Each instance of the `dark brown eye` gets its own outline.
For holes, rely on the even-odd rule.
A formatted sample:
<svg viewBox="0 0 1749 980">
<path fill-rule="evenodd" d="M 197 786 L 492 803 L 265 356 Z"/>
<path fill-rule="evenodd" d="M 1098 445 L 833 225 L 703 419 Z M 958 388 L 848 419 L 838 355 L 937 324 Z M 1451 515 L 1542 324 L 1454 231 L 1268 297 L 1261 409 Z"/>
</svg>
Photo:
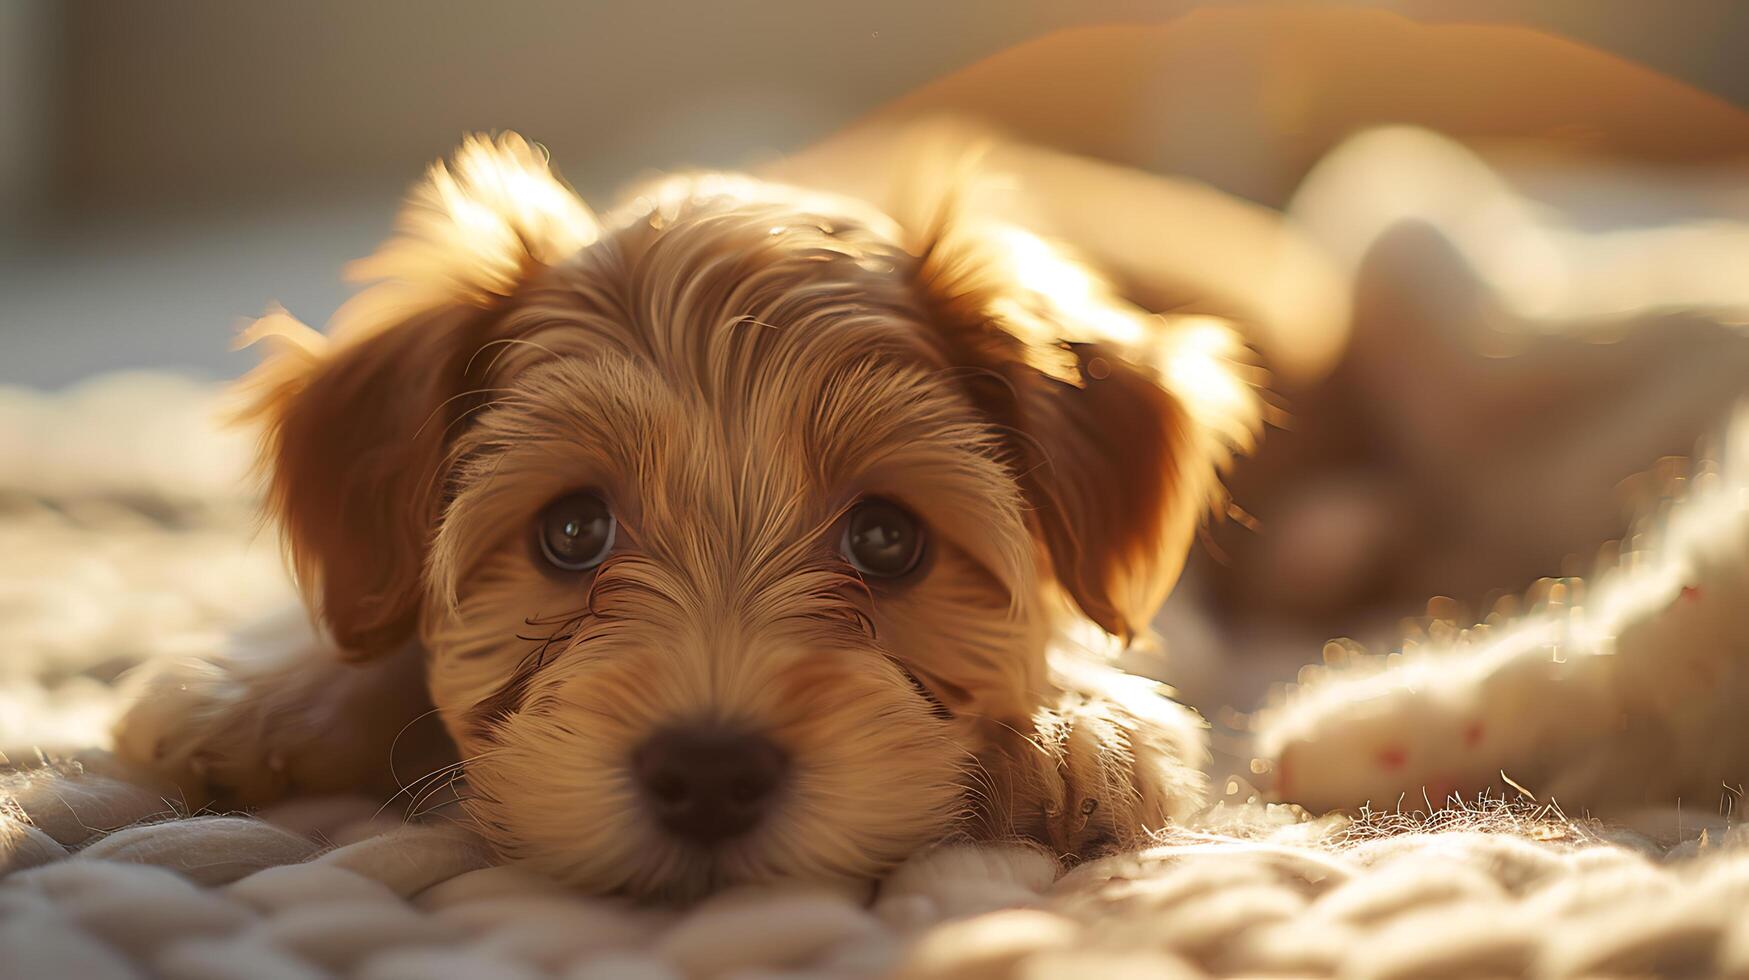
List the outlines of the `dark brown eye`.
<svg viewBox="0 0 1749 980">
<path fill-rule="evenodd" d="M 876 497 L 857 503 L 849 513 L 840 547 L 841 553 L 857 570 L 868 576 L 890 578 L 903 576 L 916 569 L 924 549 L 925 534 L 921 524 L 909 512 L 891 502 Z"/>
<path fill-rule="evenodd" d="M 552 566 L 569 571 L 584 571 L 600 565 L 611 552 L 616 536 L 616 521 L 606 502 L 598 494 L 586 491 L 569 494 L 552 501 L 541 512 L 537 522 L 537 529 L 542 555 Z"/>
</svg>

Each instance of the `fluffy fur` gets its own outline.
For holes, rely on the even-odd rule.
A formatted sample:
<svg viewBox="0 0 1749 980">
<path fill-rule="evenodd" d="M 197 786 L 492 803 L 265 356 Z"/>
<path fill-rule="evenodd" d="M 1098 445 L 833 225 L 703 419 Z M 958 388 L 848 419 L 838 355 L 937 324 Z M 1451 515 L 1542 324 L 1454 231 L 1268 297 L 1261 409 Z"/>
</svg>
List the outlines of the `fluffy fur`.
<svg viewBox="0 0 1749 980">
<path fill-rule="evenodd" d="M 598 221 L 518 136 L 471 140 L 413 196 L 398 236 L 357 271 L 378 281 L 338 315 L 326 338 L 278 314 L 252 331 L 281 348 L 247 383 L 264 435 L 269 504 L 313 612 L 351 666 L 314 644 L 267 667 L 202 664 L 206 683 L 161 682 L 118 732 L 121 751 L 175 776 L 194 797 L 248 803 L 312 787 L 287 772 L 387 770 L 389 733 L 418 714 L 405 703 L 406 663 L 416 663 L 466 775 L 465 809 L 505 855 L 594 890 L 688 898 L 734 882 L 777 878 L 865 881 L 920 847 L 954 834 L 1033 837 L 1070 856 L 1133 840 L 1199 801 L 1202 742 L 1195 716 L 1063 641 L 1087 620 L 1125 640 L 1146 628 L 1216 487 L 1215 470 L 1251 418 L 1250 391 L 1227 369 L 1232 337 L 1208 319 L 1177 323 L 1129 308 L 1096 275 L 1024 230 L 953 213 L 951 194 L 934 194 L 910 228 L 857 202 L 731 175 L 695 175 L 658 181 Z M 709 719 L 756 729 L 790 754 L 794 773 L 777 808 L 751 835 L 707 851 L 666 838 L 645 815 L 628 771 L 631 750 L 661 726 Z M 899 585 L 864 580 L 835 552 L 834 528 L 866 494 L 899 500 L 930 529 L 925 570 Z M 621 547 L 596 572 L 558 575 L 540 563 L 531 528 L 547 501 L 584 487 L 604 494 L 621 524 Z"/>
</svg>

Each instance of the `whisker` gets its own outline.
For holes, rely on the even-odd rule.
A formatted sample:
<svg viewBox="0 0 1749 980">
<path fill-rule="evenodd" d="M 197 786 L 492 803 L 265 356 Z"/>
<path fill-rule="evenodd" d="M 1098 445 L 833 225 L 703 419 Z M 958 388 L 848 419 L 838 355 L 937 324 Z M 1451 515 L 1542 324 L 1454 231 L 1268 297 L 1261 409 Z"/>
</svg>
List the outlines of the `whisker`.
<svg viewBox="0 0 1749 980">
<path fill-rule="evenodd" d="M 440 709 L 435 707 L 420 714 L 405 724 L 397 733 L 391 743 L 388 762 L 391 776 L 399 789 L 406 789 L 405 785 L 401 782 L 394 761 L 399 742 L 404 735 L 415 725 L 434 714 L 438 713 Z"/>
<path fill-rule="evenodd" d="M 559 356 L 548 347 L 527 339 L 518 337 L 498 338 L 483 344 L 471 355 L 464 369 L 464 377 L 470 373 L 479 355 L 490 347 L 501 347 L 487 366 L 485 372 L 488 376 L 495 368 L 498 361 L 512 346 L 520 344 L 532 347 L 556 358 Z"/>
<path fill-rule="evenodd" d="M 407 794 L 421 792 L 418 788 L 432 780 L 441 778 L 450 773 L 459 771 L 468 763 L 487 759 L 505 750 L 495 749 L 442 765 L 428 773 L 411 781 L 382 803 L 372 816 L 373 820 L 379 817 L 400 797 Z"/>
<path fill-rule="evenodd" d="M 419 787 L 431 780 L 441 777 L 448 772 L 460 769 L 465 764 L 465 760 L 459 760 L 444 765 L 422 776 L 416 778 L 408 783 L 382 803 L 372 815 L 371 820 L 379 818 L 399 797 L 412 793 L 416 794 L 421 791 Z"/>
<path fill-rule="evenodd" d="M 442 436 L 446 440 L 450 437 L 451 431 L 457 425 L 467 421 L 475 415 L 497 407 L 511 400 L 511 395 L 499 398 L 491 399 L 469 407 L 461 412 L 445 426 Z"/>
<path fill-rule="evenodd" d="M 462 813 L 468 812 L 465 804 L 476 801 L 482 798 L 473 796 L 458 796 L 451 799 L 431 805 L 410 816 L 409 821 L 423 819 L 448 807 L 462 805 Z"/>
<path fill-rule="evenodd" d="M 427 806 L 433 798 L 446 791 L 453 791 L 456 783 L 464 778 L 463 772 L 458 769 L 452 771 L 448 777 L 439 784 L 435 784 L 422 793 L 410 803 L 407 816 L 403 818 L 404 823 L 413 821 L 422 813 L 432 808 Z"/>
<path fill-rule="evenodd" d="M 491 393 L 512 393 L 516 389 L 505 387 L 498 388 L 477 388 L 460 392 L 445 399 L 436 406 L 422 422 L 413 435 L 412 440 L 416 441 L 433 418 L 447 406 L 451 403 L 459 399 Z"/>
</svg>

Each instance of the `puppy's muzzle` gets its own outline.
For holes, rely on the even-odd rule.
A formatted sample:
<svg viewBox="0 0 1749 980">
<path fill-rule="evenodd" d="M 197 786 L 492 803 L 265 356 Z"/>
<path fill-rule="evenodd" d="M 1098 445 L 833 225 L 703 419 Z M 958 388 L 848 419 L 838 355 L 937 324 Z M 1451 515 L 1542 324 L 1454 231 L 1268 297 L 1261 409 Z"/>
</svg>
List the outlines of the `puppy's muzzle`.
<svg viewBox="0 0 1749 980">
<path fill-rule="evenodd" d="M 633 752 L 633 773 L 646 802 L 662 828 L 677 838 L 708 846 L 746 833 L 754 828 L 770 809 L 790 768 L 785 752 L 762 736 L 721 729 L 691 727 L 669 729 L 656 733 Z"/>
</svg>

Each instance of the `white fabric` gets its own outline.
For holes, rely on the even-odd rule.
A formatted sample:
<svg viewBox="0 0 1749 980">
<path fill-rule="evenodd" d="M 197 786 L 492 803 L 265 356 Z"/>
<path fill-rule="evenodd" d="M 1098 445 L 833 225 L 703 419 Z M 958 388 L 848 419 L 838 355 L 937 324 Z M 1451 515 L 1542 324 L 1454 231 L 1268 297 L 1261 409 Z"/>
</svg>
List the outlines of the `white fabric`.
<svg viewBox="0 0 1749 980">
<path fill-rule="evenodd" d="M 1749 768 L 1749 410 L 1746 405 L 1730 428 L 1719 458 L 1699 464 L 1695 477 L 1674 481 L 1668 498 L 1625 543 L 1620 561 L 1591 582 L 1547 581 L 1529 597 L 1530 612 L 1475 629 L 1434 622 L 1429 639 L 1389 657 L 1342 652 L 1330 666 L 1302 672 L 1302 684 L 1278 707 L 1260 717 L 1258 745 L 1282 795 L 1315 809 L 1393 805 L 1405 797 L 1420 805 L 1495 788 L 1554 802 L 1570 813 L 1621 815 L 1649 801 L 1683 800 L 1691 812 L 1733 814 L 1741 804 Z"/>
<path fill-rule="evenodd" d="M 1286 975 L 1392 977 L 1517 973 L 1564 977 L 1641 971 L 1749 976 L 1749 835 L 1736 830 L 1677 859 L 1601 841 L 1583 828 L 1501 806 L 1454 817 L 1434 832 L 1329 819 L 1309 824 L 1284 809 L 1251 805 L 1211 816 L 1227 833 L 1181 830 L 1151 850 L 1096 862 L 1061 876 L 1050 857 L 1024 847 L 946 847 L 921 855 L 895 872 L 874 901 L 807 888 L 746 889 L 722 894 L 685 913 L 576 894 L 511 868 L 492 867 L 489 852 L 464 830 L 448 825 L 402 829 L 291 863 L 250 871 L 236 857 L 260 854 L 236 834 L 237 818 L 173 820 L 131 828 L 137 846 L 100 858 L 86 851 L 0 879 L 0 976 L 375 977 L 727 976 L 786 970 L 798 976 Z M 186 854 L 211 856 L 191 880 Z M 268 841 L 286 832 L 250 821 Z"/>
<path fill-rule="evenodd" d="M 1646 971 L 1749 976 L 1749 834 L 1721 825 L 1671 850 L 1632 833 L 1597 834 L 1545 810 L 1503 806 L 1444 812 L 1433 826 L 1390 815 L 1354 822 L 1256 803 L 1218 806 L 1149 850 L 1061 872 L 1050 856 L 1022 847 L 946 847 L 917 856 L 870 897 L 803 889 L 741 889 L 682 912 L 575 894 L 515 868 L 493 867 L 490 851 L 463 828 L 442 821 L 404 828 L 364 800 L 297 800 L 254 817 L 182 815 L 176 800 L 129 780 L 97 751 L 121 696 L 113 680 L 125 666 L 216 645 L 232 624 L 287 596 L 271 540 L 252 542 L 247 505 L 220 492 L 212 465 L 235 477 L 237 459 L 209 451 L 203 424 L 185 425 L 169 443 L 152 445 L 153 413 L 199 422 L 211 392 L 154 379 L 114 378 L 59 399 L 0 392 L 0 445 L 25 445 L 24 430 L 62 433 L 35 467 L 0 452 L 0 580 L 0 741 L 17 771 L 0 781 L 0 977 L 310 978 L 553 977 L 576 978 L 978 976 L 1184 977 L 1246 974 L 1377 977 L 1519 973 L 1558 977 Z M 128 483 L 129 468 L 149 457 L 151 479 Z M 85 431 L 129 434 L 82 445 Z M 84 749 L 74 761 L 54 761 L 66 748 Z"/>
</svg>

